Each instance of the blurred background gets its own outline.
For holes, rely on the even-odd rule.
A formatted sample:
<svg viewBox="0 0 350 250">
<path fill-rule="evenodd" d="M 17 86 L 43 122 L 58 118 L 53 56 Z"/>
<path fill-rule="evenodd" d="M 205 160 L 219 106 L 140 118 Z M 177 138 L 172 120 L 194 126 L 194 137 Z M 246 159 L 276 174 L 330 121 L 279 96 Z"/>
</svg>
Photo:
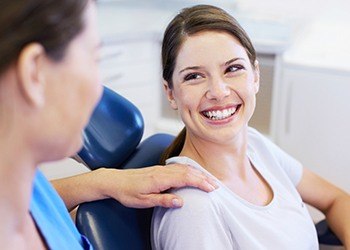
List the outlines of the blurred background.
<svg viewBox="0 0 350 250">
<path fill-rule="evenodd" d="M 177 133 L 183 126 L 174 112 L 169 107 L 163 92 L 161 80 L 160 49 L 163 31 L 168 23 L 178 11 L 184 7 L 202 3 L 216 5 L 222 7 L 239 20 L 250 36 L 257 50 L 261 69 L 261 88 L 257 98 L 257 108 L 250 125 L 256 128 L 309 168 L 350 192 L 350 114 L 350 19 L 349 15 L 350 5 L 349 0 L 264 0 L 209 0 L 205 1 L 185 0 L 132 0 L 126 1 L 98 0 L 99 27 L 103 43 L 100 66 L 103 84 L 110 87 L 133 102 L 141 111 L 145 120 L 145 137 L 158 132 Z M 88 171 L 84 166 L 69 159 L 41 166 L 48 178 L 56 178 Z M 316 222 L 323 217 L 316 211 L 311 211 Z"/>
</svg>

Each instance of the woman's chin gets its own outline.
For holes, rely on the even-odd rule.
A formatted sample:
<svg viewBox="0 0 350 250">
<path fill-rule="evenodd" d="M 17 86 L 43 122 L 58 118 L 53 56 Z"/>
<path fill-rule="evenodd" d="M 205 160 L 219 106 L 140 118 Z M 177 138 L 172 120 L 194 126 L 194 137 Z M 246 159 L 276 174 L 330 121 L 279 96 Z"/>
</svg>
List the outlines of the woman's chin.
<svg viewBox="0 0 350 250">
<path fill-rule="evenodd" d="M 72 146 L 72 153 L 68 156 L 72 156 L 75 155 L 82 149 L 83 145 L 83 137 L 81 134 L 77 140 L 76 144 L 75 144 L 73 148 Z"/>
<path fill-rule="evenodd" d="M 70 142 L 70 145 L 66 145 L 65 150 L 62 154 L 62 158 L 72 157 L 78 154 L 78 152 L 82 149 L 83 145 L 83 138 L 84 137 L 80 136 L 76 138 L 76 140 Z"/>
</svg>

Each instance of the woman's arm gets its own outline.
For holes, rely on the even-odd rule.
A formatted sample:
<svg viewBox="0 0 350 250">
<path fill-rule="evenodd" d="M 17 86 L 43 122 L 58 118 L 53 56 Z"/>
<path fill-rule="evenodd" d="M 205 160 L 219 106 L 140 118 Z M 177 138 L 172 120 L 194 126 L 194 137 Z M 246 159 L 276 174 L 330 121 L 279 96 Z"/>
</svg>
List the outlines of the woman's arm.
<svg viewBox="0 0 350 250">
<path fill-rule="evenodd" d="M 122 170 L 102 168 L 83 174 L 51 181 L 53 185 L 65 203 L 69 211 L 81 203 L 89 201 L 98 200 L 108 198 L 114 198 L 126 206 L 138 208 L 143 208 L 156 206 L 171 207 L 179 207 L 183 205 L 183 199 L 175 195 L 161 192 L 171 188 L 177 188 L 185 186 L 191 186 L 199 188 L 207 192 L 212 191 L 217 188 L 215 181 L 211 179 L 203 173 L 191 167 L 178 164 L 174 164 L 166 167 L 162 166 L 157 166 L 135 169 Z"/>
<path fill-rule="evenodd" d="M 297 188 L 304 202 L 313 206 L 323 212 L 326 216 L 327 221 L 329 225 L 342 242 L 346 248 L 346 249 L 350 249 L 350 195 L 325 180 L 312 172 L 304 168 L 302 178 Z"/>
</svg>

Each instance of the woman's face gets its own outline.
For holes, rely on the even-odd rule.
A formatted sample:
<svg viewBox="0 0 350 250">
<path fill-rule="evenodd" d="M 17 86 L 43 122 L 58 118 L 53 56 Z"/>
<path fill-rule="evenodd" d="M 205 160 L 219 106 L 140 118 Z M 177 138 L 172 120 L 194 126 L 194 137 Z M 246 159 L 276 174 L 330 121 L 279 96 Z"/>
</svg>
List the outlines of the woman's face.
<svg viewBox="0 0 350 250">
<path fill-rule="evenodd" d="M 247 127 L 248 122 L 252 115 L 255 108 L 255 96 L 259 88 L 259 74 L 257 64 L 254 70 L 245 50 L 237 39 L 228 33 L 213 31 L 204 31 L 187 37 L 179 50 L 173 75 L 173 88 L 170 89 L 165 85 L 168 97 L 170 101 L 172 108 L 178 109 L 182 119 L 186 126 L 188 133 L 202 139 L 218 142 L 228 142 L 236 136 L 243 128 Z"/>
<path fill-rule="evenodd" d="M 57 155 L 52 157 L 59 158 L 63 155 L 68 156 L 75 154 L 80 148 L 82 144 L 82 131 L 87 124 L 92 112 L 102 93 L 102 87 L 99 82 L 98 65 L 98 52 L 100 43 L 96 25 L 95 4 L 90 0 L 84 14 L 84 20 L 85 26 L 81 33 L 75 38 L 67 48 L 65 56 L 61 62 L 55 62 L 48 59 L 48 64 L 45 72 L 47 88 L 45 89 L 46 103 L 45 101 L 46 115 L 44 119 L 47 122 L 46 135 L 57 151 Z"/>
</svg>

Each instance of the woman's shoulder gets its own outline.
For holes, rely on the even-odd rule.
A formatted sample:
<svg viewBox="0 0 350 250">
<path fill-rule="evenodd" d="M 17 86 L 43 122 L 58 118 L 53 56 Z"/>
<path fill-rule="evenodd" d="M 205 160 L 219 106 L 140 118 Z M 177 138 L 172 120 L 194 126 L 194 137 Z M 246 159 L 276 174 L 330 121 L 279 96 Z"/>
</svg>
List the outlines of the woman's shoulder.
<svg viewBox="0 0 350 250">
<path fill-rule="evenodd" d="M 181 231 L 185 227 L 198 229 L 198 226 L 203 225 L 204 221 L 206 225 L 218 223 L 216 218 L 221 217 L 220 203 L 217 202 L 215 198 L 215 191 L 208 193 L 196 188 L 188 187 L 176 189 L 170 191 L 183 199 L 183 206 L 180 208 L 168 208 L 158 207 L 154 209 L 153 216 L 152 224 L 154 229 L 164 230 L 163 226 L 166 225 L 176 231 L 176 230 Z"/>
<path fill-rule="evenodd" d="M 191 213 L 194 211 L 200 211 L 204 213 L 209 213 L 214 210 L 217 211 L 218 209 L 217 194 L 216 194 L 218 190 L 213 191 L 209 193 L 206 192 L 194 187 L 185 187 L 183 188 L 182 188 L 170 190 L 171 193 L 175 194 L 183 199 L 183 206 L 180 210 L 179 208 L 179 213 Z"/>
<path fill-rule="evenodd" d="M 170 191 L 180 196 L 184 201 L 183 207 L 179 208 L 167 208 L 157 207 L 154 211 L 152 221 L 152 242 L 154 249 L 223 249 L 231 243 L 230 239 L 230 234 L 222 230 L 227 228 L 221 212 L 220 205 L 215 198 L 217 195 L 215 194 L 216 190 L 210 193 L 205 192 L 196 188 L 188 188 L 175 189 Z M 210 240 L 214 237 L 215 241 Z"/>
<path fill-rule="evenodd" d="M 207 205 L 210 203 L 215 203 L 217 198 L 217 192 L 218 190 L 208 193 L 198 188 L 192 187 L 182 187 L 184 188 L 172 189 L 168 191 L 181 197 L 184 201 L 185 206 L 184 204 L 185 209 L 190 208 L 199 207 L 206 204 Z M 167 164 L 178 163 L 183 164 L 190 165 L 195 168 L 200 170 L 207 174 L 207 175 L 212 176 L 211 173 L 210 173 L 199 164 L 195 161 L 188 157 L 184 156 L 176 156 L 178 157 L 173 157 L 166 160 Z M 170 167 L 172 166 L 167 166 Z"/>
</svg>

